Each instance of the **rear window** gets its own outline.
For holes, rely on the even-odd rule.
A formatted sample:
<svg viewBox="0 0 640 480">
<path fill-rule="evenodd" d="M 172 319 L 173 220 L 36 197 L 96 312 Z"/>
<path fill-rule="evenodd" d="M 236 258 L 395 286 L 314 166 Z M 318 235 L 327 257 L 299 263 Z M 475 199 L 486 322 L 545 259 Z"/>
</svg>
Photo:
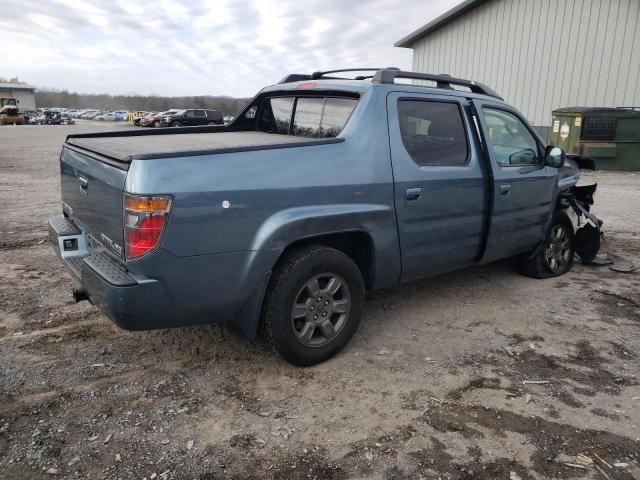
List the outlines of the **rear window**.
<svg viewBox="0 0 640 480">
<path fill-rule="evenodd" d="M 340 133 L 357 104 L 357 99 L 330 97 L 275 97 L 264 100 L 258 126 L 260 130 L 272 133 L 284 134 L 316 138 L 330 138 L 335 137 Z"/>
</svg>

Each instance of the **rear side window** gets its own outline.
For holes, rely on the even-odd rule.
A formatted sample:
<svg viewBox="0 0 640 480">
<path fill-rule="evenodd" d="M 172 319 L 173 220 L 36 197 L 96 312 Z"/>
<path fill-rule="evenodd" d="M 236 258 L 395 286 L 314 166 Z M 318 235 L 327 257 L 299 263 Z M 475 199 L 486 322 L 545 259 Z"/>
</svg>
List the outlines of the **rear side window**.
<svg viewBox="0 0 640 480">
<path fill-rule="evenodd" d="M 264 100 L 258 125 L 259 129 L 266 132 L 317 138 L 330 138 L 335 137 L 340 133 L 357 104 L 358 99 L 329 97 L 275 97 Z"/>
<path fill-rule="evenodd" d="M 457 103 L 416 100 L 399 100 L 398 109 L 401 137 L 405 148 L 415 163 L 421 166 L 438 165 L 463 165 L 467 163 L 468 157 L 468 143 L 460 109 Z"/>
</svg>

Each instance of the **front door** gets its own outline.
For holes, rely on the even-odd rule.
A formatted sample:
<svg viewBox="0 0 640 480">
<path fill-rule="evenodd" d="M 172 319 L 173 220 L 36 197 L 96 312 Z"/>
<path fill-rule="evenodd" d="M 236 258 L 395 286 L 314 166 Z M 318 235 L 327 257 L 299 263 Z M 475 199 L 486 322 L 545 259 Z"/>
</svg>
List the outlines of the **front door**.
<svg viewBox="0 0 640 480">
<path fill-rule="evenodd" d="M 188 110 L 184 112 L 182 124 L 185 126 L 192 126 L 196 125 L 196 123 L 195 110 Z"/>
<path fill-rule="evenodd" d="M 395 92 L 388 95 L 387 101 L 396 208 L 402 260 L 402 280 L 406 281 L 472 265 L 480 258 L 483 242 L 484 222 L 488 204 L 485 194 L 487 177 L 484 173 L 480 145 L 470 120 L 468 100 L 461 97 L 436 94 L 411 94 Z"/>
<path fill-rule="evenodd" d="M 544 145 L 526 121 L 516 110 L 499 103 L 474 100 L 491 164 L 493 175 L 493 206 L 486 252 L 482 260 L 483 263 L 511 256 L 534 249 L 544 236 L 554 210 L 557 193 L 557 169 L 544 165 Z"/>
</svg>

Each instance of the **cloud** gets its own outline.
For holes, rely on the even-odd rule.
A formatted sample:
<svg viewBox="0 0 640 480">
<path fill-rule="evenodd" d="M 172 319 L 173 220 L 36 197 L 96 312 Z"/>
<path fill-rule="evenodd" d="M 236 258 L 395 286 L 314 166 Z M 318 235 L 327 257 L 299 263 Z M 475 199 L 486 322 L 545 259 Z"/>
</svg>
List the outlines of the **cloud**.
<svg viewBox="0 0 640 480">
<path fill-rule="evenodd" d="M 179 2 L 171 0 L 134 1 L 128 0 L 4 0 L 2 9 L 4 21 L 0 23 L 0 56 L 3 60 L 0 76 L 9 77 L 18 76 L 23 80 L 41 87 L 50 87 L 89 93 L 131 93 L 173 95 L 217 94 L 236 96 L 250 96 L 264 86 L 276 82 L 288 73 L 357 66 L 396 66 L 408 69 L 411 65 L 411 50 L 393 48 L 394 42 L 455 5 L 459 0 L 427 0 L 411 2 L 399 0 L 220 0 L 194 0 Z"/>
</svg>

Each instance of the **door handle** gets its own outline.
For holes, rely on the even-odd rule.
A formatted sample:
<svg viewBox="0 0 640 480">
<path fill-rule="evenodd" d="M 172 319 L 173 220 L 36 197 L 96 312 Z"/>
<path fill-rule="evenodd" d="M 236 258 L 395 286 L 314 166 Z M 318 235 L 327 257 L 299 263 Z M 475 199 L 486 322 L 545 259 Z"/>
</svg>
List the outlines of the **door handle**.
<svg viewBox="0 0 640 480">
<path fill-rule="evenodd" d="M 84 177 L 80 176 L 78 176 L 78 180 L 80 185 L 80 191 L 83 193 L 87 193 L 88 185 L 88 179 Z"/>
<path fill-rule="evenodd" d="M 420 187 L 414 187 L 412 188 L 408 188 L 405 193 L 405 201 L 408 202 L 416 202 L 421 197 L 421 193 L 422 191 Z"/>
<path fill-rule="evenodd" d="M 510 193 L 511 185 L 509 184 L 501 184 L 499 188 L 500 194 L 501 195 L 507 195 Z"/>
</svg>

